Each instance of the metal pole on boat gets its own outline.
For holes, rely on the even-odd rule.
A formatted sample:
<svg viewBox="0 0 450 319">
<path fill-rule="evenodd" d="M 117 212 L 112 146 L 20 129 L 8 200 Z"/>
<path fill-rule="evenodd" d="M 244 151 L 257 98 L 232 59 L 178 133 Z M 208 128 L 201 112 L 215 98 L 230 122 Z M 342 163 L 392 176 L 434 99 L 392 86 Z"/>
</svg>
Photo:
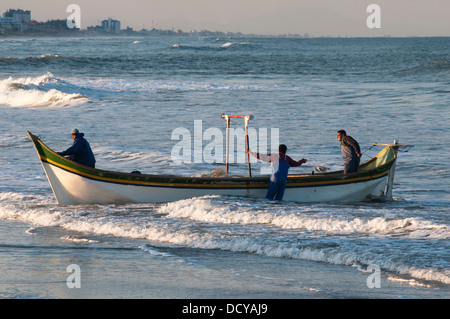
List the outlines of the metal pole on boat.
<svg viewBox="0 0 450 319">
<path fill-rule="evenodd" d="M 251 179 L 251 168 L 249 150 L 248 126 L 249 120 L 254 119 L 253 115 L 248 115 L 244 116 L 240 115 L 228 115 L 222 114 L 221 117 L 225 119 L 227 123 L 227 130 L 226 161 L 226 173 L 228 176 L 229 168 L 229 135 L 231 118 L 242 118 L 246 121 L 245 122 L 246 146 L 249 176 Z"/>
<path fill-rule="evenodd" d="M 249 121 L 252 116 L 245 116 L 245 125 L 246 143 L 246 149 L 248 165 L 248 171 L 250 179 L 252 177 L 251 172 L 251 167 L 249 149 L 249 144 L 248 127 Z"/>
<path fill-rule="evenodd" d="M 227 123 L 227 136 L 226 141 L 227 139 L 226 152 L 226 173 L 228 176 L 229 170 L 229 141 L 230 123 L 230 117 L 227 115 L 222 115 L 222 117 L 224 117 Z"/>
</svg>

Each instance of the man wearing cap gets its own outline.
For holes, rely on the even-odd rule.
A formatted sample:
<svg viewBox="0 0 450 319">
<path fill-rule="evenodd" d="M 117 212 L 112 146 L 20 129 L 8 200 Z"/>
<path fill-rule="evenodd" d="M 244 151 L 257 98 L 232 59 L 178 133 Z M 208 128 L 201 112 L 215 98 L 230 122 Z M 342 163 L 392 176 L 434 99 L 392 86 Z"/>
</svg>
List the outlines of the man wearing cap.
<svg viewBox="0 0 450 319">
<path fill-rule="evenodd" d="M 267 199 L 272 200 L 276 200 L 281 201 L 284 195 L 287 179 L 288 171 L 290 167 L 297 167 L 308 161 L 303 158 L 298 161 L 293 160 L 292 158 L 286 155 L 287 149 L 286 145 L 282 144 L 279 147 L 279 154 L 267 154 L 267 155 L 248 151 L 253 156 L 261 160 L 272 164 L 272 174 L 270 178 L 268 191 L 266 197 Z"/>
<path fill-rule="evenodd" d="M 84 133 L 80 133 L 76 128 L 71 131 L 71 135 L 74 141 L 73 145 L 66 150 L 62 152 L 58 152 L 59 155 L 64 156 L 68 156 L 69 159 L 80 164 L 91 167 L 95 168 L 95 163 L 96 161 L 94 155 L 88 142 L 84 137 Z"/>
</svg>

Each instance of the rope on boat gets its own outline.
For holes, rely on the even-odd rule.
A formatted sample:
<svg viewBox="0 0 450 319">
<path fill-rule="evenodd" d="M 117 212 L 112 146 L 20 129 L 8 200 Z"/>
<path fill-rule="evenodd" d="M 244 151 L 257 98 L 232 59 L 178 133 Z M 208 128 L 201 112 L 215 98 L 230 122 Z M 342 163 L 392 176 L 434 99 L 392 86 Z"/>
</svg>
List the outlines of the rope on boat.
<svg viewBox="0 0 450 319">
<path fill-rule="evenodd" d="M 403 152 L 405 153 L 409 151 L 414 145 L 395 144 L 394 144 L 386 144 L 384 145 L 389 145 L 397 147 L 397 148 L 399 152 Z M 370 157 L 370 158 L 373 157 L 366 154 L 365 153 L 369 151 L 376 146 L 378 146 L 381 144 L 375 143 L 373 145 L 363 152 L 362 151 L 361 156 L 364 155 Z"/>
</svg>

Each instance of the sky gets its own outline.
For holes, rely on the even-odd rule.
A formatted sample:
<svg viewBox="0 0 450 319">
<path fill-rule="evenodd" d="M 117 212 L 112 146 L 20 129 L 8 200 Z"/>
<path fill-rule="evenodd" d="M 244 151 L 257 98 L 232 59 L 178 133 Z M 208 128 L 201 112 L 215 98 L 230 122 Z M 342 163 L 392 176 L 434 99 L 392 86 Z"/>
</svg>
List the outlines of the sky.
<svg viewBox="0 0 450 319">
<path fill-rule="evenodd" d="M 181 30 L 187 32 L 193 30 L 203 30 L 229 32 L 241 32 L 247 34 L 274 35 L 295 34 L 317 36 L 450 36 L 450 0 L 0 0 L 0 14 L 11 8 L 18 9 L 31 10 L 31 19 L 38 21 L 46 21 L 50 19 L 65 19 L 71 14 L 66 11 L 68 4 L 79 4 L 81 11 L 81 29 L 100 24 L 101 20 L 111 18 L 121 21 L 121 28 L 131 27 L 135 30 L 158 28 L 157 29 Z M 381 28 L 368 28 L 367 19 L 373 12 L 367 12 L 367 7 L 371 4 L 377 4 L 380 9 L 379 20 Z"/>
</svg>

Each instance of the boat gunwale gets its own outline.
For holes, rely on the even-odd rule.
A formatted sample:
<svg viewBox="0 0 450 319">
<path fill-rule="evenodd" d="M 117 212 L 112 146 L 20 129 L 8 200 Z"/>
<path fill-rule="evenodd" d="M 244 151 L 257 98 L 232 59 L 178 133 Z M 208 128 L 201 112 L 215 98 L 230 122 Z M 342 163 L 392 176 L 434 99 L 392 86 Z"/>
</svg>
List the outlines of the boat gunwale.
<svg viewBox="0 0 450 319">
<path fill-rule="evenodd" d="M 98 181 L 140 186 L 183 187 L 194 188 L 196 183 L 200 187 L 209 187 L 220 188 L 235 187 L 252 188 L 267 187 L 269 180 L 269 175 L 252 177 L 246 176 L 230 176 L 218 177 L 202 176 L 198 177 L 192 176 L 144 174 L 138 174 L 105 170 L 89 167 L 70 160 L 58 154 L 42 142 L 39 137 L 27 131 L 35 146 L 41 161 L 86 178 L 92 179 Z M 388 174 L 390 169 L 397 157 L 393 151 L 393 158 L 381 165 L 366 171 L 360 171 L 355 173 L 345 174 L 341 171 L 337 171 L 313 174 L 296 174 L 288 175 L 287 187 L 320 186 L 346 184 L 370 180 L 382 177 Z M 37 144 L 49 152 L 63 163 L 57 162 L 46 156 L 44 150 L 42 155 Z M 377 155 L 361 165 L 363 168 L 377 159 Z M 393 146 L 388 146 L 383 149 Z"/>
</svg>

